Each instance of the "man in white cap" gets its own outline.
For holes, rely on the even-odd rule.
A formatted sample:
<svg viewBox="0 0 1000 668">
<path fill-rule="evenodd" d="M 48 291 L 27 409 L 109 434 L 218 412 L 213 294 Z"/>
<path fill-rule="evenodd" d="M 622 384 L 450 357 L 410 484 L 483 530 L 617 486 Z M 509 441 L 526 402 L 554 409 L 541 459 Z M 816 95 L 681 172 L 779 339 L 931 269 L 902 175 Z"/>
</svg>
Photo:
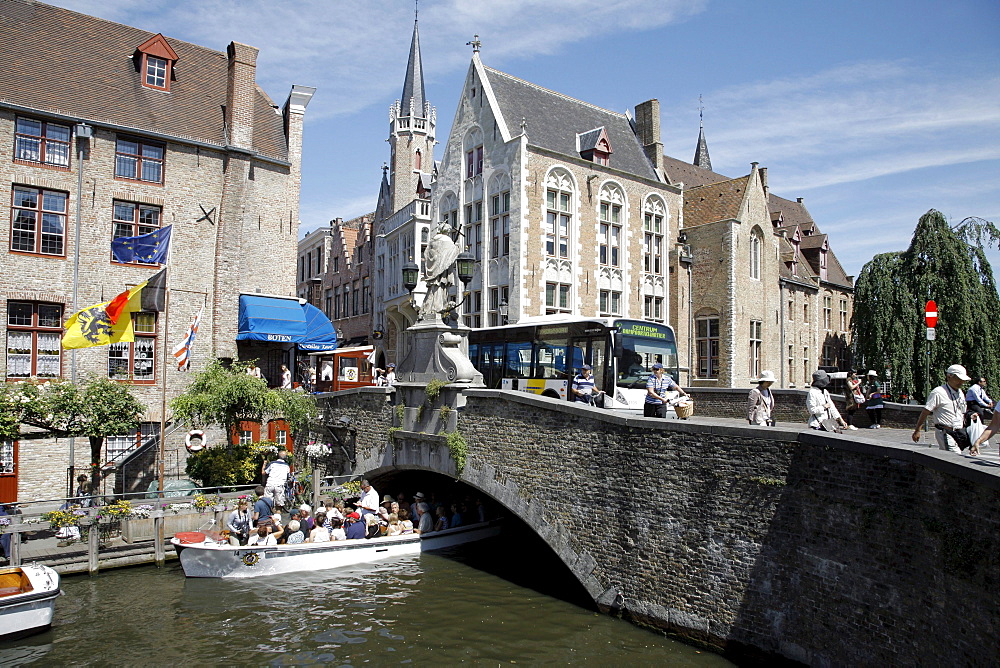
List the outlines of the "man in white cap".
<svg viewBox="0 0 1000 668">
<path fill-rule="evenodd" d="M 971 379 L 963 365 L 955 364 L 948 367 L 946 371 L 946 382 L 931 392 L 917 422 L 912 438 L 913 442 L 919 442 L 921 429 L 929 416 L 934 415 L 933 424 L 938 445 L 941 450 L 946 450 L 956 453 L 961 453 L 962 447 L 969 447 L 967 435 L 963 440 L 966 405 L 965 393 L 961 390 L 962 385 Z"/>
</svg>

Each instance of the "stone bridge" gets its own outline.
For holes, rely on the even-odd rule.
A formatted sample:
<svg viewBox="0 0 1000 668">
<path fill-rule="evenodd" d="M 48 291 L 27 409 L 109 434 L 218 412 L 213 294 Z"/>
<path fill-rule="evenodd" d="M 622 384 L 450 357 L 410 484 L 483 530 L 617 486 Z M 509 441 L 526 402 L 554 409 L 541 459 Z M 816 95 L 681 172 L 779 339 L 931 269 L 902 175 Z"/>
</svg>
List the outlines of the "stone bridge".
<svg viewBox="0 0 1000 668">
<path fill-rule="evenodd" d="M 995 665 L 1000 657 L 1000 539 L 1000 467 L 919 446 L 894 446 L 865 439 L 861 433 L 834 435 L 789 428 L 761 428 L 716 419 L 710 424 L 626 417 L 523 393 L 466 388 L 461 410 L 440 409 L 463 401 L 446 385 L 434 401 L 421 404 L 422 388 L 365 388 L 321 396 L 324 420 L 354 446 L 339 466 L 372 478 L 408 470 L 429 471 L 456 478 L 496 500 L 535 531 L 560 558 L 601 610 L 696 641 L 734 656 L 785 659 L 816 665 Z M 447 435 L 456 454 L 467 458 L 459 471 Z"/>
</svg>

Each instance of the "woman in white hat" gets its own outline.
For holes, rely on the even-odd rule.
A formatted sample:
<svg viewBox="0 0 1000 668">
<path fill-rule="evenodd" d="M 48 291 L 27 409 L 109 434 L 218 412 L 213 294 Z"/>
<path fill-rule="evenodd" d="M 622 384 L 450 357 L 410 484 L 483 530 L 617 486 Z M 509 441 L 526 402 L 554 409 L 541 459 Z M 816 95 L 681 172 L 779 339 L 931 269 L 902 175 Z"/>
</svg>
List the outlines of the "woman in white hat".
<svg viewBox="0 0 1000 668">
<path fill-rule="evenodd" d="M 774 397 L 769 389 L 777 379 L 771 370 L 764 370 L 756 381 L 757 386 L 750 391 L 747 404 L 747 418 L 750 424 L 765 426 L 773 425 Z"/>
</svg>

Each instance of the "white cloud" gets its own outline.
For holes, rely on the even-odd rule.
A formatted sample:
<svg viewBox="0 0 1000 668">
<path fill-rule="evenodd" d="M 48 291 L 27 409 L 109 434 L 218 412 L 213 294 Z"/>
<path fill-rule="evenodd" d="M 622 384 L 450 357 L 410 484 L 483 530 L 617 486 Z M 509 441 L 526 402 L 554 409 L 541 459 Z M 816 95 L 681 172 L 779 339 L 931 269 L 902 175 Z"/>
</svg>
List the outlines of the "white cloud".
<svg viewBox="0 0 1000 668">
<path fill-rule="evenodd" d="M 854 63 L 832 68 L 808 77 L 759 81 L 718 90 L 705 96 L 710 118 L 706 130 L 716 169 L 725 172 L 732 164 L 739 173 L 751 159 L 783 172 L 779 189 L 798 191 L 858 181 L 930 167 L 937 167 L 1000 158 L 1000 78 L 979 69 L 964 73 L 950 68 L 943 73 L 927 71 L 904 61 Z M 669 149 L 677 141 L 687 155 L 691 137 L 664 137 Z M 684 127 L 685 123 L 664 123 L 664 127 Z"/>
<path fill-rule="evenodd" d="M 310 121 L 355 112 L 399 92 L 412 27 L 413 7 L 409 2 L 373 2 L 369 0 L 301 0 L 277 3 L 270 0 L 181 0 L 177 2 L 125 0 L 113 4 L 94 0 L 53 0 L 62 6 L 220 50 L 232 39 L 262 48 L 258 62 L 258 81 L 279 103 L 292 83 L 314 86 L 320 89 L 309 110 Z M 697 13 L 706 6 L 707 0 L 494 0 L 485 3 L 466 0 L 441 0 L 420 4 L 420 33 L 425 75 L 428 79 L 466 67 L 471 52 L 465 45 L 478 31 L 492 63 L 552 53 L 569 43 L 629 30 L 655 28 Z"/>
</svg>

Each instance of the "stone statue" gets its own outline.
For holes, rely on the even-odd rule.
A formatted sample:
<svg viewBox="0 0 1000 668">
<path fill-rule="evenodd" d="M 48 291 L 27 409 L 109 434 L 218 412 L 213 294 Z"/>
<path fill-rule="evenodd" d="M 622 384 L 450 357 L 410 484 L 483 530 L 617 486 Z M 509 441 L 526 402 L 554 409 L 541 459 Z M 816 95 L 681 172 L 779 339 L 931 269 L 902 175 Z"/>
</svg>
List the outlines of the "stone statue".
<svg viewBox="0 0 1000 668">
<path fill-rule="evenodd" d="M 424 279 L 427 291 L 420 309 L 420 321 L 433 321 L 442 319 L 440 313 L 453 304 L 449 300 L 449 288 L 456 284 L 456 260 L 460 252 L 458 246 L 451 236 L 451 226 L 442 223 L 430 241 L 424 253 Z"/>
</svg>

